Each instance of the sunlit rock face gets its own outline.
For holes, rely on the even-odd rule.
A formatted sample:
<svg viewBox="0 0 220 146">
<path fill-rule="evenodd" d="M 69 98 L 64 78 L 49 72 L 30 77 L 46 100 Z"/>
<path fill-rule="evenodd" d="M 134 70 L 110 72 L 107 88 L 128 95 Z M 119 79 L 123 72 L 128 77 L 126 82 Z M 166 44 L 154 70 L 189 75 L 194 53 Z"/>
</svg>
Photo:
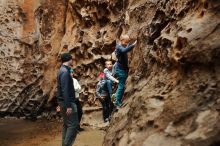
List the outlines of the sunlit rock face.
<svg viewBox="0 0 220 146">
<path fill-rule="evenodd" d="M 22 1 L 20 0 L 2 0 L 0 6 L 0 22 L 1 20 L 0 27 L 1 27 L 0 34 L 0 69 L 1 67 L 0 76 L 0 102 L 0 112 L 4 115 L 10 114 L 14 116 L 36 116 L 41 110 L 43 106 L 47 103 L 48 99 L 53 97 L 56 86 L 55 87 L 56 79 L 55 81 L 58 58 L 58 54 L 60 51 L 60 43 L 64 34 L 64 29 L 66 9 L 66 1 L 54 1 L 52 6 L 49 1 L 42 2 L 33 0 Z"/>
<path fill-rule="evenodd" d="M 80 66 L 79 78 L 83 88 L 82 97 L 84 101 L 84 107 L 95 106 L 99 104 L 95 99 L 95 88 L 98 73 L 103 70 L 105 59 L 109 59 L 115 48 L 116 41 L 121 34 L 129 34 L 133 40 L 138 39 L 136 47 L 129 53 L 130 69 L 124 99 L 124 106 L 114 114 L 103 145 L 108 146 L 196 146 L 215 146 L 219 145 L 220 118 L 219 114 L 220 78 L 220 61 L 219 57 L 220 47 L 220 2 L 212 0 L 95 0 L 2 0 L 0 7 L 0 65 L 1 69 L 0 74 L 0 112 L 6 114 L 25 116 L 34 116 L 40 114 L 55 96 L 56 86 L 56 74 L 59 67 L 59 53 L 69 51 L 74 58 L 74 67 Z"/>
</svg>

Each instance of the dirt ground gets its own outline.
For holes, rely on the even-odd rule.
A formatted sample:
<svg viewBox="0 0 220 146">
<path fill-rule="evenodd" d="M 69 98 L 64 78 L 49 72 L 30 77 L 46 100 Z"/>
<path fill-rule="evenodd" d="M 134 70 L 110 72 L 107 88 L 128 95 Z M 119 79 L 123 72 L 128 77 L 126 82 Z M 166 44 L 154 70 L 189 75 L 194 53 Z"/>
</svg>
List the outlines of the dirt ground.
<svg viewBox="0 0 220 146">
<path fill-rule="evenodd" d="M 61 144 L 61 132 L 62 124 L 61 122 L 53 121 L 48 121 L 42 120 L 33 122 L 33 121 L 22 120 L 14 119 L 0 119 L 0 146 L 60 146 Z M 73 146 L 101 146 L 102 144 L 105 132 L 102 130 L 97 129 L 93 129 L 89 127 L 84 127 L 85 131 L 79 133 L 77 137 L 76 141 Z"/>
</svg>

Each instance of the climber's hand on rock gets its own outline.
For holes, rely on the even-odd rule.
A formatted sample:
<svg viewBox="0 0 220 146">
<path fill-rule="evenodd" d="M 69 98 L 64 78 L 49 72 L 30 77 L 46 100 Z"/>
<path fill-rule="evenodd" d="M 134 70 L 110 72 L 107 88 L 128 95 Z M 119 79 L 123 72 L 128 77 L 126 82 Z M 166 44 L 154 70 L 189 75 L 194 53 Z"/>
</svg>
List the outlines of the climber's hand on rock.
<svg viewBox="0 0 220 146">
<path fill-rule="evenodd" d="M 134 41 L 133 45 L 136 45 L 137 41 L 136 39 L 135 42 Z"/>
</svg>

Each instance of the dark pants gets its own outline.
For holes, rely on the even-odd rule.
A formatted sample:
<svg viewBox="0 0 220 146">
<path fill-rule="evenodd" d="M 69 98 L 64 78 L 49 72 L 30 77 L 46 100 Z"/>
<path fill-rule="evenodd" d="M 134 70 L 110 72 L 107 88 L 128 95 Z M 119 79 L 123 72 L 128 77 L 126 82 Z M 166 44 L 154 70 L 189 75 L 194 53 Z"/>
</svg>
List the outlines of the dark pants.
<svg viewBox="0 0 220 146">
<path fill-rule="evenodd" d="M 108 117 L 109 118 L 113 110 L 114 105 L 113 104 L 111 101 L 111 100 L 109 96 L 105 97 L 104 99 L 100 99 L 101 105 L 102 103 L 103 113 L 103 119 L 105 123 Z"/>
<path fill-rule="evenodd" d="M 67 109 L 64 103 L 65 102 L 59 102 L 59 105 L 61 109 L 61 115 L 63 119 L 63 124 L 64 122 L 63 126 L 62 135 L 62 146 L 72 146 L 76 138 L 78 131 L 78 127 L 79 123 L 78 120 L 77 107 L 75 103 L 71 103 L 72 113 L 69 115 L 66 114 L 66 111 Z"/>
<path fill-rule="evenodd" d="M 78 116 L 79 124 L 82 118 L 83 112 L 81 104 L 78 98 L 77 97 L 75 102 L 77 107 Z"/>
</svg>

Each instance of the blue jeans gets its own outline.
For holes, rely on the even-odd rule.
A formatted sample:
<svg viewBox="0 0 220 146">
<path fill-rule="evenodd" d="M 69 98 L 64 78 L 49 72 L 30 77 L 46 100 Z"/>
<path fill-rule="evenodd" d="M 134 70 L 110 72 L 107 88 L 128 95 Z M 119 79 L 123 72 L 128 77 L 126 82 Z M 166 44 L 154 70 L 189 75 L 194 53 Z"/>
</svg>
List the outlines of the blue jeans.
<svg viewBox="0 0 220 146">
<path fill-rule="evenodd" d="M 124 93 L 126 80 L 128 76 L 128 72 L 117 67 L 116 66 L 115 73 L 115 74 L 117 78 L 119 81 L 115 95 L 116 99 L 116 105 L 119 104 L 123 103 L 122 102 L 122 98 Z"/>
</svg>

